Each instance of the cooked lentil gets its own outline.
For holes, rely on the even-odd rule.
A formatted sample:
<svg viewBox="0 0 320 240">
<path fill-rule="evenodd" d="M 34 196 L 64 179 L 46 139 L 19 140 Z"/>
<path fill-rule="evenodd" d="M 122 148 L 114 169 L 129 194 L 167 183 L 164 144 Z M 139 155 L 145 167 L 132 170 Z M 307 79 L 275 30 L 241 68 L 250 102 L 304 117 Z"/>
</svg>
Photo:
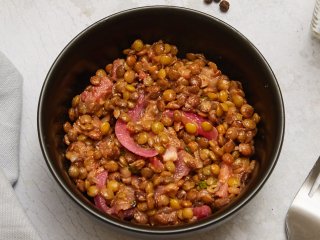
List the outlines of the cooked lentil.
<svg viewBox="0 0 320 240">
<path fill-rule="evenodd" d="M 187 53 L 185 60 L 177 57 L 178 48 L 162 41 L 147 45 L 137 38 L 129 48 L 124 50 L 125 59 L 117 59 L 110 63 L 103 69 L 98 69 L 83 92 L 72 99 L 71 107 L 68 112 L 70 120 L 62 126 L 65 132 L 64 141 L 67 146 L 65 157 L 70 163 L 68 173 L 79 190 L 95 203 L 97 208 L 106 213 L 133 223 L 148 225 L 174 225 L 192 222 L 208 216 L 213 212 L 226 205 L 242 192 L 256 164 L 252 157 L 254 153 L 254 137 L 257 133 L 257 127 L 260 117 L 246 99 L 240 82 L 232 80 L 222 74 L 215 63 L 209 61 L 201 54 Z"/>
</svg>

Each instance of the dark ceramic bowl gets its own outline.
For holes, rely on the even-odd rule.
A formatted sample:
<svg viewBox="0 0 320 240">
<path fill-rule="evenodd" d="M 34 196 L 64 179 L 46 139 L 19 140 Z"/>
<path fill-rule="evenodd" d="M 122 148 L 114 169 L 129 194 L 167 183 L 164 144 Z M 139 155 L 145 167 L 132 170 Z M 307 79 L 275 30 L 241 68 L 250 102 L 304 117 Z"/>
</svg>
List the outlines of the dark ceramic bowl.
<svg viewBox="0 0 320 240">
<path fill-rule="evenodd" d="M 133 233 L 149 236 L 178 236 L 199 230 L 209 229 L 217 225 L 233 215 L 254 197 L 264 184 L 275 166 L 281 149 L 284 133 L 284 108 L 281 93 L 276 79 L 270 67 L 260 52 L 239 32 L 227 24 L 209 15 L 189 9 L 164 6 L 158 6 L 133 9 L 112 15 L 101 20 L 86 29 L 73 39 L 63 50 L 53 64 L 44 82 L 39 101 L 38 110 L 38 131 L 40 144 L 47 164 L 54 177 L 71 198 L 79 204 L 83 209 L 109 225 Z M 206 219 L 191 224 L 169 227 L 148 227 L 135 225 L 112 218 L 97 210 L 93 204 L 78 191 L 66 172 L 67 162 L 64 158 L 64 151 L 66 147 L 62 141 L 64 133 L 62 126 L 67 119 L 67 112 L 73 97 L 83 91 L 84 87 L 89 84 L 89 78 L 95 71 L 113 60 L 122 56 L 122 50 L 128 47 L 138 37 L 148 44 L 161 39 L 176 45 L 179 49 L 179 54 L 182 58 L 186 52 L 204 53 L 207 58 L 216 62 L 220 69 L 231 78 L 242 82 L 248 100 L 262 117 L 262 121 L 258 126 L 258 134 L 256 140 L 256 150 L 255 157 L 259 162 L 259 166 L 245 192 L 225 208 Z"/>
</svg>

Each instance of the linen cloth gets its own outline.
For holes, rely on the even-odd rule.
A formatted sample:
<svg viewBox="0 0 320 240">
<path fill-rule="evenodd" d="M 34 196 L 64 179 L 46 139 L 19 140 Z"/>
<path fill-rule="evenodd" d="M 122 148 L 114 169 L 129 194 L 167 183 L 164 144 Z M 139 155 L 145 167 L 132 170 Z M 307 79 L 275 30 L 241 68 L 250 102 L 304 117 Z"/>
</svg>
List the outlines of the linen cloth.
<svg viewBox="0 0 320 240">
<path fill-rule="evenodd" d="M 13 186 L 18 179 L 19 169 L 19 143 L 22 102 L 22 77 L 9 60 L 0 51 L 0 135 L 0 218 L 0 240 L 41 240 L 38 234 L 27 217 L 14 192 Z"/>
</svg>

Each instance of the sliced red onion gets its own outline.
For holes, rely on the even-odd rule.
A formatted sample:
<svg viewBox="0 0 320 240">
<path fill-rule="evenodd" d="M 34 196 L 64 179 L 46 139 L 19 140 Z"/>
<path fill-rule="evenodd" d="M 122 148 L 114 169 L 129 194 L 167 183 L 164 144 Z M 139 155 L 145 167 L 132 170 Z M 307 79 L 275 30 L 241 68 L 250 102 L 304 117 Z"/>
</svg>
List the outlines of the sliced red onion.
<svg viewBox="0 0 320 240">
<path fill-rule="evenodd" d="M 97 187 L 101 189 L 102 188 L 106 185 L 106 183 L 108 176 L 108 172 L 106 171 L 104 171 L 100 173 L 95 177 Z"/>
<path fill-rule="evenodd" d="M 127 129 L 127 124 L 120 119 L 118 119 L 115 126 L 115 133 L 120 143 L 127 149 L 137 155 L 148 158 L 149 157 L 153 157 L 157 155 L 159 155 L 158 154 L 157 150 L 144 148 L 137 144 L 131 136 L 130 133 Z M 143 95 L 140 95 L 136 105 L 134 109 L 128 112 L 128 113 L 132 120 L 137 121 L 140 117 L 144 109 L 145 104 L 145 100 Z"/>
<path fill-rule="evenodd" d="M 192 123 L 196 124 L 197 126 L 197 134 L 198 134 L 208 139 L 209 140 L 216 140 L 218 135 L 217 129 L 214 126 L 211 131 L 207 131 L 203 130 L 202 125 L 201 127 L 202 122 L 209 121 L 204 118 L 196 114 L 188 112 L 183 112 L 182 115 L 182 120 L 183 124 Z M 169 110 L 167 110 L 163 113 L 165 114 L 171 118 L 173 118 L 173 111 Z"/>
<path fill-rule="evenodd" d="M 94 202 L 96 207 L 104 212 L 108 214 L 113 214 L 114 212 L 113 208 L 109 208 L 107 205 L 106 201 L 103 196 L 102 197 L 99 193 L 98 195 L 94 197 Z"/>
<path fill-rule="evenodd" d="M 151 157 L 158 155 L 157 151 L 153 149 L 148 149 L 144 148 L 137 144 L 134 140 L 130 135 L 130 133 L 127 129 L 126 123 L 119 119 L 118 119 L 115 126 L 115 133 L 120 143 L 127 149 L 137 155 L 148 158 Z"/>
</svg>

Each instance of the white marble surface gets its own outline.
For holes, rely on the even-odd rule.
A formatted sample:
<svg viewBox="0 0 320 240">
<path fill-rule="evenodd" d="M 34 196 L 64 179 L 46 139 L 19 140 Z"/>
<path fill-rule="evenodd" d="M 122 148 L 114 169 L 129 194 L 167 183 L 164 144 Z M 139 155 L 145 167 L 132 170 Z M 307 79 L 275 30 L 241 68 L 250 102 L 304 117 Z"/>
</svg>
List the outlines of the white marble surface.
<svg viewBox="0 0 320 240">
<path fill-rule="evenodd" d="M 15 65 L 24 76 L 23 115 L 21 135 L 20 166 L 20 178 L 15 190 L 27 214 L 44 240 L 58 239 L 76 240 L 93 239 L 130 239 L 129 237 L 120 235 L 110 231 L 107 226 L 90 217 L 63 192 L 48 170 L 40 150 L 37 136 L 36 119 L 37 104 L 40 90 L 48 69 L 60 51 L 77 33 L 96 21 L 115 12 L 133 7 L 160 4 L 183 6 L 203 11 L 219 18 L 235 27 L 252 41 L 264 55 L 274 71 L 282 90 L 286 113 L 286 131 L 282 152 L 275 170 L 261 191 L 236 217 L 209 233 L 197 235 L 199 239 L 222 239 L 230 240 L 261 239 L 285 239 L 284 222 L 286 212 L 294 196 L 320 152 L 320 80 L 320 41 L 311 38 L 309 28 L 315 0 L 302 1 L 298 0 L 230 0 L 231 8 L 227 14 L 220 13 L 217 4 L 205 5 L 202 0 L 155 0 L 151 1 L 141 0 L 112 1 L 108 0 L 0 0 L 0 49 Z"/>
</svg>

